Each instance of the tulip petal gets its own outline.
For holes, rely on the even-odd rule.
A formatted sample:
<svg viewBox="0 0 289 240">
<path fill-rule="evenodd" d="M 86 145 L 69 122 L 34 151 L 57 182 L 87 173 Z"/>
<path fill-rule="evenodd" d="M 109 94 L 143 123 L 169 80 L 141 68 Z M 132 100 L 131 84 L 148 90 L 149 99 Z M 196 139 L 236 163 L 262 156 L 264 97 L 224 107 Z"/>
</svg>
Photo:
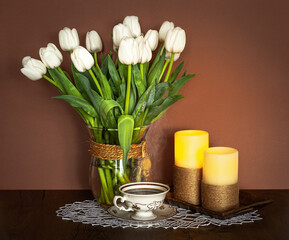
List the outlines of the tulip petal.
<svg viewBox="0 0 289 240">
<path fill-rule="evenodd" d="M 42 74 L 41 76 L 40 72 L 36 71 L 31 70 L 33 69 L 26 68 L 22 68 L 20 71 L 27 77 L 30 79 L 36 81 L 34 80 L 38 80 L 42 78 Z"/>
</svg>

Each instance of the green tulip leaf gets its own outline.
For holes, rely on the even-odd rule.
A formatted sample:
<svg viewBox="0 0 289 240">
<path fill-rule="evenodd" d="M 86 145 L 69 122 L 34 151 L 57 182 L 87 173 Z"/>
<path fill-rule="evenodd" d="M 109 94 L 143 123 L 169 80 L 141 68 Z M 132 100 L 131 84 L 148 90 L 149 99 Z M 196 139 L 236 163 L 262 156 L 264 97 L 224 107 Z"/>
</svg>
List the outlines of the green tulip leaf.
<svg viewBox="0 0 289 240">
<path fill-rule="evenodd" d="M 144 121 L 145 126 L 146 125 L 149 124 L 160 114 L 165 110 L 171 106 L 173 104 L 184 97 L 185 96 L 179 95 L 173 95 L 175 96 L 170 96 L 166 98 L 165 99 L 161 105 L 148 108 L 148 113 L 147 111 L 146 117 Z"/>
<path fill-rule="evenodd" d="M 103 121 L 106 122 L 108 113 L 114 108 L 117 107 L 119 108 L 122 114 L 123 114 L 123 110 L 119 103 L 114 100 L 106 100 L 102 101 L 102 102 L 100 106 L 100 115 Z"/>
<path fill-rule="evenodd" d="M 180 63 L 177 67 L 172 73 L 169 79 L 168 80 L 169 83 L 173 83 L 176 79 L 178 75 L 182 69 L 184 64 L 184 61 Z"/>
<path fill-rule="evenodd" d="M 111 78 L 108 80 L 108 82 L 112 91 L 112 96 L 114 99 L 114 96 L 117 96 L 119 92 L 118 91 L 115 86 L 114 83 Z"/>
<path fill-rule="evenodd" d="M 59 72 L 59 70 L 55 69 L 48 69 L 49 73 L 59 86 L 60 90 L 63 91 L 64 94 L 69 95 L 75 96 L 80 98 L 84 98 L 83 97 L 76 87 L 73 84 L 65 75 Z"/>
<path fill-rule="evenodd" d="M 169 89 L 170 84 L 167 82 L 163 82 L 158 84 L 154 87 L 156 88 L 155 99 L 160 99 L 162 96 L 163 98 L 163 96 L 167 89 Z"/>
<path fill-rule="evenodd" d="M 128 65 L 122 64 L 119 60 L 118 65 L 118 70 L 119 74 L 122 79 L 127 79 L 128 75 Z"/>
<path fill-rule="evenodd" d="M 89 81 L 91 88 L 92 89 L 96 91 L 98 91 L 97 88 L 97 87 L 92 77 L 89 72 L 90 71 L 80 72 L 75 68 L 75 67 L 72 61 L 71 65 L 71 69 L 73 74 L 74 81 L 76 78 L 76 74 L 85 76 Z M 78 87 L 76 83 L 77 89 Z"/>
<path fill-rule="evenodd" d="M 163 47 L 163 44 L 161 44 L 159 48 L 158 52 L 154 60 L 151 65 L 150 69 L 148 73 L 150 75 L 151 72 L 154 68 L 157 63 L 158 63 L 161 56 L 161 51 Z M 162 52 L 165 52 L 165 48 L 164 51 Z"/>
<path fill-rule="evenodd" d="M 148 96 L 147 103 L 147 107 L 149 107 L 155 100 L 155 98 L 156 88 L 154 84 Z"/>
<path fill-rule="evenodd" d="M 67 102 L 73 107 L 77 108 L 81 108 L 83 110 L 88 114 L 93 117 L 96 117 L 97 115 L 97 113 L 93 106 L 87 101 L 78 97 L 73 96 L 69 95 L 64 95 L 60 96 L 52 97 L 55 99 L 61 99 Z"/>
<path fill-rule="evenodd" d="M 96 74 L 97 78 L 98 79 L 101 86 L 102 91 L 105 99 L 112 99 L 112 91 L 109 84 L 107 79 L 105 75 L 102 72 L 98 65 L 97 64 L 97 69 L 94 65 L 92 68 L 93 72 Z"/>
<path fill-rule="evenodd" d="M 107 76 L 108 70 L 108 56 L 109 55 L 105 56 L 104 61 L 101 62 L 101 72 L 102 72 L 104 76 Z"/>
<path fill-rule="evenodd" d="M 146 88 L 144 84 L 144 81 L 142 80 L 141 73 L 137 65 L 133 65 L 132 70 L 133 68 L 133 77 L 135 85 L 137 89 L 138 94 L 138 98 L 140 98 L 143 94 L 145 92 Z"/>
<path fill-rule="evenodd" d="M 169 91 L 169 96 L 172 96 L 178 94 L 179 90 L 192 78 L 196 75 L 194 74 L 190 74 L 185 76 L 184 76 L 177 80 L 172 84 L 172 88 Z"/>
<path fill-rule="evenodd" d="M 126 84 L 124 83 L 123 82 L 120 86 L 120 96 L 117 98 L 116 102 L 117 101 L 120 105 L 124 110 L 125 104 L 126 88 Z"/>
<path fill-rule="evenodd" d="M 114 63 L 111 58 L 112 57 L 108 56 L 108 67 L 109 73 L 116 89 L 117 89 L 117 90 L 119 94 L 120 90 L 121 79 L 118 73 Z"/>
<path fill-rule="evenodd" d="M 149 86 L 149 87 L 141 97 L 138 102 L 134 110 L 133 115 L 135 118 L 136 116 L 142 107 L 145 102 L 145 106 L 146 104 L 146 102 L 149 96 L 151 90 L 154 86 L 153 85 Z"/>
<path fill-rule="evenodd" d="M 130 96 L 129 103 L 128 114 L 132 114 L 133 111 L 136 105 L 137 101 L 137 91 L 134 81 L 133 74 L 131 77 L 131 87 Z"/>
<path fill-rule="evenodd" d="M 158 62 L 155 65 L 151 71 L 148 76 L 147 83 L 148 81 L 148 85 L 151 85 L 155 83 L 156 80 L 157 82 L 161 74 L 165 61 L 165 51 L 163 51 L 163 53 L 160 58 Z"/>
<path fill-rule="evenodd" d="M 81 74 L 75 73 L 75 82 L 78 88 L 86 99 L 88 101 L 92 104 L 98 113 L 100 112 L 100 106 L 102 102 L 104 99 L 98 95 L 98 93 L 91 89 L 91 87 L 89 81 L 85 76 Z"/>
<path fill-rule="evenodd" d="M 118 119 L 118 136 L 120 145 L 123 151 L 123 168 L 124 172 L 126 170 L 126 166 L 128 155 L 131 145 L 133 132 L 134 126 L 134 120 L 132 116 L 130 115 L 121 115 Z"/>
</svg>

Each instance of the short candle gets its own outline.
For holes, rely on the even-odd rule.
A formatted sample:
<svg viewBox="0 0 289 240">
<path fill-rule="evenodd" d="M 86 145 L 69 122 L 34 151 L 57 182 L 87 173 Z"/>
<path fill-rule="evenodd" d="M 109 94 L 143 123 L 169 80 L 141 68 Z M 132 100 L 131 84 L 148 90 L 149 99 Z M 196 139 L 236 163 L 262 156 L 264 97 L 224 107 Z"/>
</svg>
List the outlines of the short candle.
<svg viewBox="0 0 289 240">
<path fill-rule="evenodd" d="M 216 185 L 230 185 L 234 184 L 238 182 L 238 152 L 236 149 L 227 147 L 214 147 L 206 149 L 204 152 L 203 173 L 203 181 L 205 184 Z"/>
<path fill-rule="evenodd" d="M 203 173 L 201 192 L 202 197 L 201 201 L 204 208 L 214 211 L 221 212 L 229 210 L 238 207 L 239 203 L 238 171 L 238 152 L 236 149 L 227 147 L 214 147 L 206 149 L 204 152 Z"/>
<path fill-rule="evenodd" d="M 203 168 L 204 150 L 208 148 L 209 144 L 209 136 L 208 132 L 199 130 L 182 130 L 184 131 L 179 131 L 175 133 L 175 165 L 179 167 L 188 168 Z"/>
</svg>

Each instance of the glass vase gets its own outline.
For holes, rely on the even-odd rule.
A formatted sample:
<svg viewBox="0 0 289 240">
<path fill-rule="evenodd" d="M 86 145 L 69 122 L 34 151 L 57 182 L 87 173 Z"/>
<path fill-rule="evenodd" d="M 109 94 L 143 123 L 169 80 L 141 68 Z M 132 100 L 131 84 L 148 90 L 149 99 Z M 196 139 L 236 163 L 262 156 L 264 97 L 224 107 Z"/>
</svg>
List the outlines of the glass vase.
<svg viewBox="0 0 289 240">
<path fill-rule="evenodd" d="M 119 187 L 124 184 L 132 182 L 150 181 L 151 165 L 151 161 L 146 152 L 146 148 L 144 143 L 146 134 L 150 126 L 141 127 L 135 128 L 133 132 L 132 144 L 142 144 L 142 154 L 135 157 L 128 158 L 124 169 L 122 159 L 103 159 L 95 156 L 95 154 L 91 153 L 91 158 L 89 174 L 89 181 L 91 190 L 96 200 L 105 205 L 112 205 L 114 196 L 119 194 Z M 96 143 L 105 144 L 105 146 L 108 151 L 116 145 L 119 145 L 118 134 L 118 130 L 114 129 L 96 128 L 88 127 L 90 135 L 90 140 Z"/>
</svg>

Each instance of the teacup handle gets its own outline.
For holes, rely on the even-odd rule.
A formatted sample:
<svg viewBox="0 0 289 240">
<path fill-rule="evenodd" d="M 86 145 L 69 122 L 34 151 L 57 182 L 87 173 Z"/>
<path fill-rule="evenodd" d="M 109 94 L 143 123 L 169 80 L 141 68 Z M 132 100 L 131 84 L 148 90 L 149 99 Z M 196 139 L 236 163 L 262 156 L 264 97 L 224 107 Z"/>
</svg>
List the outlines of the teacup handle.
<svg viewBox="0 0 289 240">
<path fill-rule="evenodd" d="M 133 211 L 135 210 L 131 207 L 124 208 L 126 207 L 123 206 L 119 206 L 117 203 L 117 201 L 119 198 L 122 203 L 123 203 L 127 200 L 123 197 L 119 196 L 115 196 L 113 200 L 114 205 L 119 209 L 125 211 Z"/>
</svg>

